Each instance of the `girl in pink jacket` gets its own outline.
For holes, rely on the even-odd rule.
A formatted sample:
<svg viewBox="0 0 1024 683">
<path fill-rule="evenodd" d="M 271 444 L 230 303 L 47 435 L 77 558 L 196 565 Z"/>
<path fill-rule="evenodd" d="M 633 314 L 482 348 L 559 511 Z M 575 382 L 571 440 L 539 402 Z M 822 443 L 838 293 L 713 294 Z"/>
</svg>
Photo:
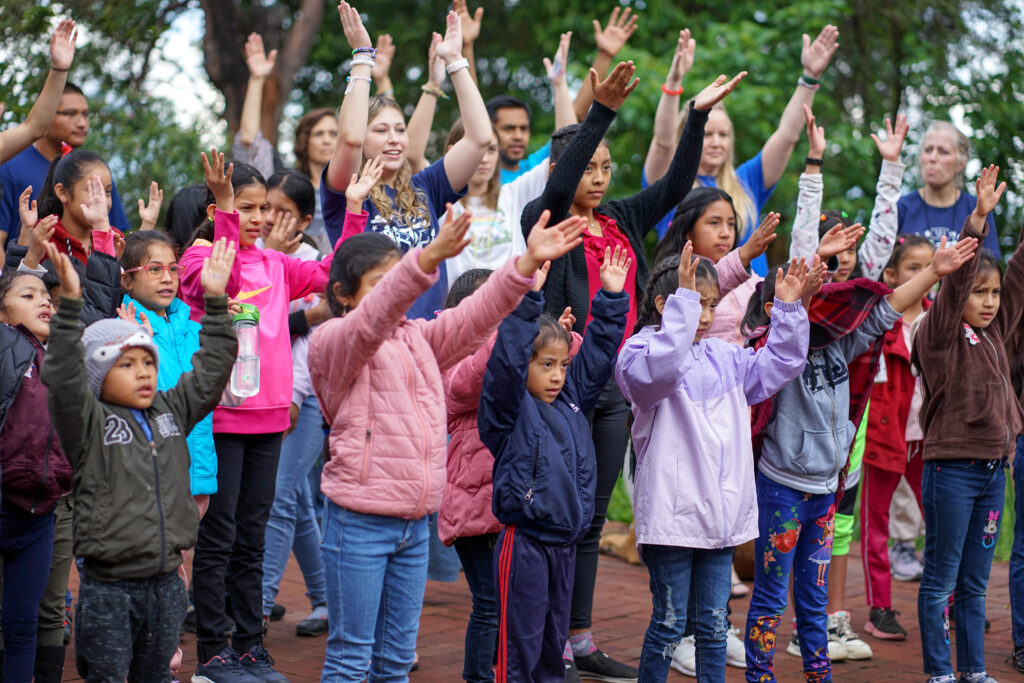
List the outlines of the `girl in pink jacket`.
<svg viewBox="0 0 1024 683">
<path fill-rule="evenodd" d="M 240 245 L 226 290 L 230 297 L 255 305 L 260 310 L 260 391 L 237 407 L 219 406 L 213 412 L 213 432 L 218 461 L 217 493 L 211 496 L 209 508 L 200 525 L 193 564 L 199 665 L 196 676 L 199 680 L 231 678 L 241 667 L 268 682 L 283 679 L 272 669 L 269 655 L 263 647 L 262 571 L 265 531 L 273 500 L 283 432 L 289 427 L 289 409 L 292 397 L 292 355 L 287 321 L 289 301 L 324 291 L 332 256 L 320 261 L 302 261 L 280 252 L 255 246 L 262 231 L 267 200 L 266 182 L 255 168 L 242 164 L 225 167 L 223 156 L 213 150 L 212 166 L 203 154 L 207 182 L 213 201 L 208 207 L 214 240 L 225 238 Z M 181 293 L 195 320 L 204 313 L 200 276 L 203 259 L 210 255 L 209 226 L 203 226 L 181 259 Z M 236 623 L 231 645 L 226 636 L 229 609 Z"/>
<path fill-rule="evenodd" d="M 330 427 L 329 458 L 323 469 L 321 488 L 327 498 L 322 546 L 327 578 L 329 636 L 322 680 L 360 682 L 372 668 L 375 676 L 404 681 L 412 664 L 426 578 L 428 550 L 427 514 L 438 509 L 445 480 L 446 422 L 442 373 L 478 348 L 531 287 L 537 267 L 576 248 L 585 223 L 574 217 L 546 230 L 548 214 L 543 215 L 529 236 L 526 253 L 497 270 L 475 293 L 431 321 L 406 319 L 405 313 L 437 279 L 439 265 L 468 246 L 469 212 L 453 220 L 450 209 L 444 225 L 427 247 L 411 250 L 403 257 L 393 240 L 379 233 L 358 234 L 339 245 L 326 293 L 334 317 L 312 333 L 308 361 L 314 388 Z M 367 213 L 346 215 L 346 221 L 367 220 Z"/>
</svg>

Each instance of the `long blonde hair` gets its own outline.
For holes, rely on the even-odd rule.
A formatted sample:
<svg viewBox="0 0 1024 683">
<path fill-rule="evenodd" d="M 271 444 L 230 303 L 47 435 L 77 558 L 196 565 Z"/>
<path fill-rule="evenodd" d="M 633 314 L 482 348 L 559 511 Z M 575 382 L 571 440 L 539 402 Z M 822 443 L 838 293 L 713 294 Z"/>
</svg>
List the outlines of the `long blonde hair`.
<svg viewBox="0 0 1024 683">
<path fill-rule="evenodd" d="M 491 210 L 497 210 L 498 200 L 501 187 L 501 181 L 500 168 L 496 167 L 492 176 L 488 181 L 486 191 L 482 197 L 483 204 Z M 464 126 L 460 117 L 453 124 L 449 132 L 446 142 L 445 149 L 449 149 L 456 143 L 464 137 L 465 133 Z M 492 123 L 492 132 L 496 140 L 498 135 Z M 459 202 L 464 201 L 461 198 Z"/>
<path fill-rule="evenodd" d="M 394 220 L 407 223 L 416 218 L 428 220 L 430 218 L 425 194 L 411 184 L 412 170 L 407 158 L 393 180 L 396 195 L 393 201 L 384 189 L 384 185 L 379 183 L 371 189 L 370 198 L 381 217 L 390 223 Z M 390 98 L 379 96 L 372 96 L 369 100 L 367 126 L 369 126 L 379 113 L 388 107 L 401 113 L 404 121 L 404 114 L 400 106 Z"/>
<path fill-rule="evenodd" d="M 741 237 L 745 235 L 747 230 L 747 221 L 752 214 L 756 220 L 756 207 L 747 190 L 740 181 L 735 168 L 735 131 L 730 118 L 729 137 L 730 154 L 715 176 L 716 187 L 722 190 L 732 197 L 735 210 L 738 232 Z M 689 111 L 689 107 L 685 107 L 677 131 L 677 144 L 681 136 Z M 724 104 L 720 103 L 713 106 L 712 111 L 719 110 L 728 117 Z M 694 187 L 704 186 L 699 177 L 694 181 Z"/>
</svg>

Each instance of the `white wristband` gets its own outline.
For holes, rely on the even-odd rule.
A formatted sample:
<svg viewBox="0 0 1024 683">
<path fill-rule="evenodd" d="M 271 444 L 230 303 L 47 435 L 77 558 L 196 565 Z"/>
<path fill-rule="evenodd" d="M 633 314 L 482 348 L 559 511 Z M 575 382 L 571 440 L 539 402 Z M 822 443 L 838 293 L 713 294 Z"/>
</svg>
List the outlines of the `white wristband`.
<svg viewBox="0 0 1024 683">
<path fill-rule="evenodd" d="M 468 69 L 470 66 L 468 59 L 464 58 L 459 59 L 446 66 L 446 71 L 449 75 L 453 74 L 458 71 L 464 69 Z"/>
<path fill-rule="evenodd" d="M 364 65 L 369 66 L 372 68 L 375 64 L 374 59 L 363 56 L 356 56 L 351 60 L 350 64 L 351 66 Z"/>
<path fill-rule="evenodd" d="M 369 84 L 372 84 L 372 79 L 368 77 L 364 76 L 353 75 L 346 78 L 348 84 L 344 93 L 346 95 L 351 92 L 355 85 L 356 81 L 360 80 L 365 81 Z"/>
</svg>

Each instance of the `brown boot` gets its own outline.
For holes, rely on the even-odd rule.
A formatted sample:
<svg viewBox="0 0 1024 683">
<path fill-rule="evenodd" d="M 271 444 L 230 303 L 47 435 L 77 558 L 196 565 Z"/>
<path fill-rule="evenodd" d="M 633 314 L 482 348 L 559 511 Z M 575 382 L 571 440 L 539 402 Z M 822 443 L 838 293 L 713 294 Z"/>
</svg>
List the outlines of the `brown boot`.
<svg viewBox="0 0 1024 683">
<path fill-rule="evenodd" d="M 636 544 L 635 527 L 631 523 L 627 533 L 613 533 L 603 535 L 600 541 L 600 551 L 623 560 L 630 564 L 639 565 L 641 562 L 637 551 Z"/>
</svg>

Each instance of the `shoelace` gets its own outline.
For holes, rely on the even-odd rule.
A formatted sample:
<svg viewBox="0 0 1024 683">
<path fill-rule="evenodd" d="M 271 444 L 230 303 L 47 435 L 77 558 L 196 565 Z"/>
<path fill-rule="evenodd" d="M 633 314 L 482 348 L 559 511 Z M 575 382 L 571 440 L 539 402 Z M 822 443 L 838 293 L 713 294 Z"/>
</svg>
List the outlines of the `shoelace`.
<svg viewBox="0 0 1024 683">
<path fill-rule="evenodd" d="M 272 667 L 275 662 L 270 654 L 262 646 L 256 645 L 242 657 L 247 657 L 257 665 L 261 672 L 269 673 L 273 671 Z"/>
<path fill-rule="evenodd" d="M 216 661 L 218 661 L 226 666 L 231 673 L 240 673 L 244 672 L 238 656 L 234 650 L 229 649 L 225 651 L 226 656 L 216 655 L 209 661 L 207 665 L 213 664 Z"/>
</svg>

